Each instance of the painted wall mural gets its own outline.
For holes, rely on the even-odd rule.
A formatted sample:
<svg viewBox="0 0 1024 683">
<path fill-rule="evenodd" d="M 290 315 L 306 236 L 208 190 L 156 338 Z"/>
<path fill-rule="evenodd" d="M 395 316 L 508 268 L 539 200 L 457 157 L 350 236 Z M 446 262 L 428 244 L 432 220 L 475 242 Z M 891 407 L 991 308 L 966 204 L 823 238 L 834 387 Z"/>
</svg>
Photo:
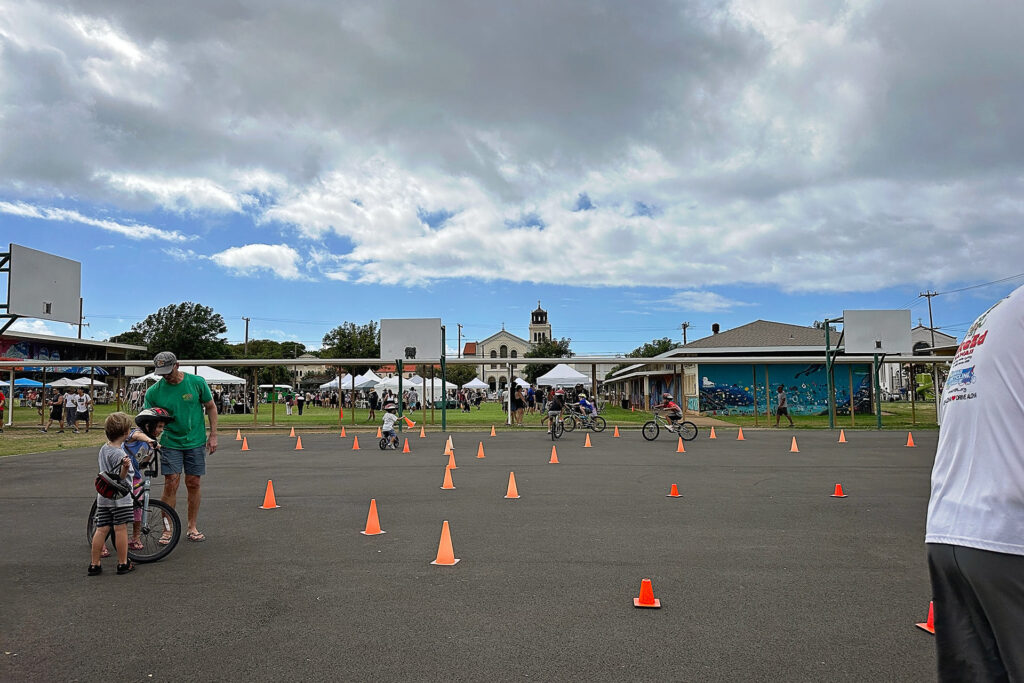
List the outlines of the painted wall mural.
<svg viewBox="0 0 1024 683">
<path fill-rule="evenodd" d="M 824 364 L 780 365 L 756 366 L 756 404 L 754 387 L 755 374 L 750 365 L 704 365 L 699 367 L 699 410 L 710 415 L 753 415 L 755 410 L 763 416 L 768 412 L 767 400 L 770 391 L 771 412 L 777 407 L 776 390 L 781 383 L 786 389 L 790 413 L 794 415 L 827 415 L 827 379 Z M 835 368 L 837 415 L 849 415 L 852 393 L 855 412 L 865 414 L 872 412 L 870 365 L 852 365 L 852 392 L 850 384 L 850 366 L 842 365 Z"/>
</svg>

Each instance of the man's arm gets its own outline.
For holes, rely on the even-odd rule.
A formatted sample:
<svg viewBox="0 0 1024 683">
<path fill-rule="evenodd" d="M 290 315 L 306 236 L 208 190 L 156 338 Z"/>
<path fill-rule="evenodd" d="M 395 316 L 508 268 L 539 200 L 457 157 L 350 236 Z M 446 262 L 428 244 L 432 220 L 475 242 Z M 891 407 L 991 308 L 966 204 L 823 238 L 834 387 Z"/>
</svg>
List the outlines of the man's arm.
<svg viewBox="0 0 1024 683">
<path fill-rule="evenodd" d="M 217 437 L 217 430 L 218 414 L 215 403 L 212 398 L 204 404 L 207 416 L 209 420 L 210 432 L 207 443 L 208 453 L 213 454 L 217 449 L 218 442 Z"/>
</svg>

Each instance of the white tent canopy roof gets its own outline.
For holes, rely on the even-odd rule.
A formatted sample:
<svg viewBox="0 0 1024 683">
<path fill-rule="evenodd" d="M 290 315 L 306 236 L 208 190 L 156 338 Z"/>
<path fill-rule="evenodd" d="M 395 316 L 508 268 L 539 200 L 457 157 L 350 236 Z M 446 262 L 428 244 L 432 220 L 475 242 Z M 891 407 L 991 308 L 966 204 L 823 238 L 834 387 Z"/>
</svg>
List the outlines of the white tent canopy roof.
<svg viewBox="0 0 1024 683">
<path fill-rule="evenodd" d="M 91 384 L 95 386 L 104 387 L 108 386 L 107 384 L 101 381 L 97 380 L 90 382 L 90 377 L 82 377 L 75 380 L 71 380 L 78 386 L 87 387 Z"/>
<path fill-rule="evenodd" d="M 79 385 L 73 380 L 65 378 L 61 378 L 48 384 L 49 387 L 73 387 L 77 388 Z"/>
<path fill-rule="evenodd" d="M 573 386 L 578 383 L 588 383 L 590 378 L 583 374 L 578 372 L 567 365 L 563 363 L 557 365 L 547 373 L 537 378 L 537 384 L 543 386 Z"/>
<path fill-rule="evenodd" d="M 182 368 L 183 373 L 192 370 L 191 374 L 196 374 L 202 377 L 211 385 L 245 385 L 246 381 L 242 378 L 230 374 L 215 368 L 200 365 L 197 369 L 193 366 L 186 366 Z M 143 384 L 149 382 L 156 382 L 162 378 L 152 372 L 147 375 L 131 380 L 130 384 Z"/>
<path fill-rule="evenodd" d="M 469 382 L 465 383 L 462 388 L 465 389 L 489 389 L 489 385 L 484 382 L 478 378 L 475 378 Z"/>
</svg>

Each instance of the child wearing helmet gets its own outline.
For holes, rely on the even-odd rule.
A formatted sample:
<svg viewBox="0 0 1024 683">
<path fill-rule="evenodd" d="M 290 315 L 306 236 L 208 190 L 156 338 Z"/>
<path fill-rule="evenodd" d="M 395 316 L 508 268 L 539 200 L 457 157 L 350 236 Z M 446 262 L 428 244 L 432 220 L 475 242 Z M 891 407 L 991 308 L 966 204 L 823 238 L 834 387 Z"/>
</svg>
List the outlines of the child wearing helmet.
<svg viewBox="0 0 1024 683">
<path fill-rule="evenodd" d="M 654 410 L 663 409 L 667 412 L 667 417 L 671 424 L 667 431 L 675 432 L 677 423 L 683 416 L 682 410 L 679 405 L 674 402 L 674 398 L 670 393 L 666 392 L 662 394 L 662 403 L 658 404 L 654 406 Z"/>
<path fill-rule="evenodd" d="M 580 392 L 579 397 L 578 404 L 581 411 L 585 416 L 593 416 L 597 415 L 596 405 L 589 402 L 587 395 L 588 394 Z"/>
<path fill-rule="evenodd" d="M 548 403 L 548 418 L 549 424 L 547 433 L 550 434 L 556 423 L 556 420 L 560 419 L 565 405 L 565 397 L 563 389 L 556 389 L 553 393 L 553 398 Z"/>
<path fill-rule="evenodd" d="M 159 447 L 158 440 L 166 425 L 174 420 L 170 412 L 162 408 L 157 407 L 144 410 L 137 415 L 134 421 L 138 428 L 131 429 L 123 445 L 124 449 L 131 461 L 133 469 L 133 491 L 137 492 L 143 485 L 142 467 L 150 464 Z M 137 506 L 134 510 L 132 534 L 128 547 L 133 550 L 140 550 L 144 547 L 141 541 L 142 518 L 143 510 Z"/>
<path fill-rule="evenodd" d="M 387 448 L 392 450 L 397 449 L 398 437 L 393 426 L 400 420 L 397 414 L 397 405 L 393 402 L 387 402 L 383 407 L 384 412 L 381 429 L 382 434 L 387 440 L 388 444 Z"/>
</svg>

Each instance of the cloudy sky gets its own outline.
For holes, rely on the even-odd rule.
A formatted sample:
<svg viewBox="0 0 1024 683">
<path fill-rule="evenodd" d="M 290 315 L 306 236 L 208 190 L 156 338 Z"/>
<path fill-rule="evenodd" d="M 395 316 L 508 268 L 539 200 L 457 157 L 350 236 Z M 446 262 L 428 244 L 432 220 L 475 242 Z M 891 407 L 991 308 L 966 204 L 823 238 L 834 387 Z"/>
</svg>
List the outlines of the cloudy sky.
<svg viewBox="0 0 1024 683">
<path fill-rule="evenodd" d="M 252 317 L 251 336 L 318 342 L 326 330 L 341 321 L 438 315 L 469 339 L 484 338 L 504 325 L 522 336 L 538 298 L 550 312 L 555 334 L 569 336 L 580 353 L 624 352 L 653 337 L 680 337 L 680 322 L 690 321 L 689 339 L 760 318 L 804 325 L 849 308 L 908 308 L 927 323 L 926 289 L 948 292 L 1024 272 L 1024 52 L 1019 48 L 1024 2 L 749 0 L 706 2 L 564 0 L 554 3 L 271 1 L 141 3 L 130 1 L 0 2 L 0 242 L 10 241 L 82 261 L 87 336 L 108 337 L 169 302 L 197 300 L 225 315 L 232 341 L 243 338 L 242 316 Z M 1024 282 L 1021 278 L 935 297 L 936 324 L 957 335 L 995 299 Z M 65 334 L 64 324 L 24 321 L 25 327 Z"/>
</svg>

